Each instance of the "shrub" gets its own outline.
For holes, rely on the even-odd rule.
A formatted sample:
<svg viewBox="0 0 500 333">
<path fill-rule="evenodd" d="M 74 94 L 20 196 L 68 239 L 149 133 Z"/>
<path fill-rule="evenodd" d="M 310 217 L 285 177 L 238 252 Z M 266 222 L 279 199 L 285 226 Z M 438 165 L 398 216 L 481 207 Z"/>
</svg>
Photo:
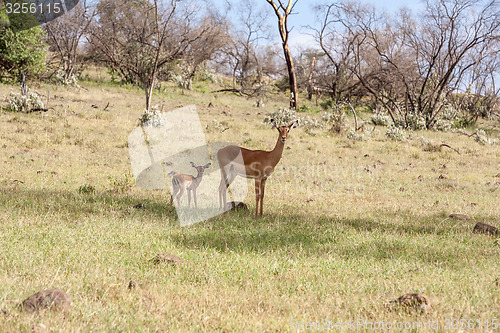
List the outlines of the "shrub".
<svg viewBox="0 0 500 333">
<path fill-rule="evenodd" d="M 418 114 L 411 112 L 407 115 L 406 121 L 407 123 L 407 127 L 413 130 L 418 130 L 425 129 L 426 127 L 426 122 L 425 118 Z"/>
<path fill-rule="evenodd" d="M 438 119 L 435 123 L 433 128 L 438 131 L 446 132 L 451 130 L 452 126 L 452 122 L 448 120 L 440 119 Z"/>
<path fill-rule="evenodd" d="M 389 116 L 387 114 L 381 113 L 375 113 L 371 118 L 372 123 L 379 126 L 388 126 L 391 120 Z"/>
<path fill-rule="evenodd" d="M 270 123 L 271 119 L 273 119 L 279 124 L 288 124 L 294 121 L 295 120 L 299 120 L 299 123 L 301 123 L 301 118 L 299 117 L 294 109 L 283 108 L 279 108 L 278 110 L 274 112 L 268 113 L 264 119 L 263 123 Z"/>
<path fill-rule="evenodd" d="M 166 124 L 166 120 L 163 116 L 157 105 L 156 105 L 150 108 L 150 110 L 146 110 L 143 114 L 139 119 L 140 126 L 141 125 L 147 127 L 158 127 L 165 126 Z"/>
<path fill-rule="evenodd" d="M 490 144 L 493 145 L 498 143 L 498 140 L 494 139 L 490 139 L 486 134 L 486 133 L 483 129 L 479 129 L 474 133 L 475 135 L 475 141 L 482 145 Z"/>
<path fill-rule="evenodd" d="M 55 79 L 57 83 L 61 84 L 64 86 L 70 86 L 79 87 L 77 78 L 74 74 L 68 77 L 64 71 L 65 70 L 59 69 L 55 75 Z"/>
<path fill-rule="evenodd" d="M 345 114 L 342 108 L 334 108 L 332 112 L 328 113 L 325 114 L 322 119 L 329 127 L 329 131 L 335 133 L 342 133 L 345 131 L 346 127 L 346 119 Z"/>
<path fill-rule="evenodd" d="M 28 112 L 34 109 L 43 109 L 44 105 L 40 98 L 38 94 L 32 92 L 28 92 L 24 97 L 21 93 L 15 93 L 11 92 L 8 102 L 8 111 L 15 112 Z"/>
<path fill-rule="evenodd" d="M 388 126 L 386 133 L 386 136 L 390 139 L 396 141 L 404 141 L 406 140 L 406 136 L 405 131 L 401 128 L 391 124 L 392 125 Z"/>
<path fill-rule="evenodd" d="M 89 184 L 83 184 L 85 185 L 81 185 L 78 189 L 78 193 L 83 194 L 92 194 L 96 192 L 96 191 L 95 187 Z"/>
<path fill-rule="evenodd" d="M 347 134 L 347 138 L 352 140 L 361 141 L 365 141 L 366 139 L 364 134 L 359 134 L 354 131 L 354 129 L 350 129 L 348 133 Z"/>
</svg>

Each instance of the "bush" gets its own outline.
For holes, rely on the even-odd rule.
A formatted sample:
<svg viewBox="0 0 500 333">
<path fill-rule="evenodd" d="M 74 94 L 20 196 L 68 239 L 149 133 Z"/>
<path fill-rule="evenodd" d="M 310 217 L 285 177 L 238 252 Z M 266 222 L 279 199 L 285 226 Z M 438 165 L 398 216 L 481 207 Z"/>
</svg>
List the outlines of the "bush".
<svg viewBox="0 0 500 333">
<path fill-rule="evenodd" d="M 346 119 L 345 114 L 342 108 L 334 108 L 332 113 L 326 113 L 323 117 L 323 121 L 327 123 L 329 127 L 330 132 L 337 133 L 342 133 L 345 131 L 346 127 Z"/>
<path fill-rule="evenodd" d="M 361 141 L 365 141 L 366 139 L 364 135 L 365 134 L 359 134 L 354 131 L 354 129 L 350 129 L 348 133 L 347 134 L 347 138 L 352 140 Z"/>
<path fill-rule="evenodd" d="M 486 134 L 486 133 L 483 129 L 479 129 L 474 133 L 475 135 L 475 141 L 482 145 L 490 144 L 493 145 L 498 143 L 498 140 L 494 139 L 490 139 Z"/>
<path fill-rule="evenodd" d="M 165 126 L 166 124 L 166 120 L 163 116 L 157 105 L 156 105 L 150 108 L 150 110 L 146 110 L 143 114 L 139 119 L 140 126 L 141 125 L 147 127 L 158 127 Z"/>
<path fill-rule="evenodd" d="M 435 123 L 433 128 L 438 131 L 446 132 L 451 130 L 452 126 L 452 122 L 448 120 L 440 119 L 438 119 Z"/>
<path fill-rule="evenodd" d="M 278 111 L 272 112 L 267 114 L 263 121 L 266 125 L 266 123 L 270 123 L 271 119 L 273 119 L 279 124 L 287 124 L 291 123 L 296 120 L 299 120 L 299 123 L 301 123 L 301 118 L 299 117 L 294 109 L 283 108 L 279 108 Z"/>
<path fill-rule="evenodd" d="M 407 121 L 406 127 L 411 129 L 413 130 L 417 130 L 426 129 L 426 122 L 425 118 L 418 114 L 411 112 L 407 114 L 406 123 Z"/>
<path fill-rule="evenodd" d="M 372 121 L 374 125 L 383 126 L 388 126 L 391 120 L 389 116 L 387 114 L 381 113 L 376 113 L 371 117 L 371 121 Z"/>
<path fill-rule="evenodd" d="M 392 125 L 388 126 L 386 133 L 386 136 L 390 139 L 396 141 L 404 141 L 406 140 L 406 136 L 405 131 L 401 128 L 391 124 Z"/>
<path fill-rule="evenodd" d="M 40 98 L 38 94 L 32 92 L 28 92 L 24 97 L 21 93 L 15 93 L 11 92 L 8 102 L 8 111 L 15 112 L 28 112 L 35 109 L 43 109 L 44 105 Z"/>
<path fill-rule="evenodd" d="M 77 78 L 74 74 L 68 77 L 67 76 L 64 70 L 60 69 L 59 69 L 55 75 L 55 79 L 58 84 L 62 84 L 64 86 L 70 86 L 79 87 Z"/>
<path fill-rule="evenodd" d="M 0 6 L 0 82 L 3 77 L 11 81 L 20 80 L 22 74 L 24 73 L 28 78 L 37 76 L 42 72 L 45 67 L 45 61 L 47 44 L 45 44 L 45 34 L 41 27 L 36 26 L 29 29 L 23 30 L 24 25 L 29 24 L 30 17 L 25 17 L 22 15 L 11 16 L 14 20 L 6 24 L 2 22 L 5 14 L 5 6 Z"/>
<path fill-rule="evenodd" d="M 89 184 L 83 184 L 85 185 L 81 185 L 78 189 L 78 193 L 83 194 L 94 194 L 96 191 L 95 187 Z"/>
</svg>

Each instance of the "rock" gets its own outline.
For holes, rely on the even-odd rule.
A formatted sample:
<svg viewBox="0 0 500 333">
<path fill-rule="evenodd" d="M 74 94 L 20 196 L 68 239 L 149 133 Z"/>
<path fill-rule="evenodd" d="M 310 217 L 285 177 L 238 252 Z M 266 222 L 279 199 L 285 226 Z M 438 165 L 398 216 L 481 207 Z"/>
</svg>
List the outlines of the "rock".
<svg viewBox="0 0 500 333">
<path fill-rule="evenodd" d="M 19 306 L 20 311 L 30 312 L 34 312 L 39 310 L 46 309 L 61 311 L 63 312 L 71 310 L 71 302 L 70 298 L 67 293 L 61 290 L 57 289 L 49 289 L 38 292 L 24 300 Z"/>
<path fill-rule="evenodd" d="M 136 281 L 132 280 L 131 280 L 128 285 L 128 289 L 130 290 L 134 289 L 138 287 L 138 283 Z"/>
<path fill-rule="evenodd" d="M 448 175 L 444 174 L 442 174 L 437 178 L 441 180 L 444 179 L 448 179 L 449 178 Z"/>
<path fill-rule="evenodd" d="M 468 216 L 464 214 L 450 214 L 449 217 L 457 220 L 461 220 L 468 221 L 473 219 Z"/>
<path fill-rule="evenodd" d="M 499 235 L 498 228 L 497 228 L 493 226 L 479 222 L 475 225 L 475 226 L 473 230 L 474 233 L 481 233 L 493 235 Z"/>
<path fill-rule="evenodd" d="M 134 204 L 133 208 L 138 209 L 145 209 L 145 205 L 142 203 L 140 203 L 135 205 Z"/>
<path fill-rule="evenodd" d="M 152 259 L 150 260 L 154 265 L 164 262 L 168 263 L 174 266 L 185 261 L 183 259 L 179 257 L 167 254 L 161 254 L 161 253 L 157 255 Z"/>
<path fill-rule="evenodd" d="M 392 303 L 397 306 L 409 310 L 414 310 L 420 312 L 424 312 L 431 308 L 431 301 L 429 297 L 421 293 L 412 293 L 410 294 L 406 294 L 391 302 Z"/>
<path fill-rule="evenodd" d="M 7 315 L 8 313 L 8 311 L 4 309 L 0 309 L 0 313 L 4 315 Z"/>
<path fill-rule="evenodd" d="M 245 211 L 249 211 L 249 209 L 247 205 L 245 203 L 237 201 L 236 202 L 232 201 L 234 202 L 227 202 L 226 204 L 225 211 L 231 211 L 229 210 L 237 211 L 241 210 Z"/>
</svg>

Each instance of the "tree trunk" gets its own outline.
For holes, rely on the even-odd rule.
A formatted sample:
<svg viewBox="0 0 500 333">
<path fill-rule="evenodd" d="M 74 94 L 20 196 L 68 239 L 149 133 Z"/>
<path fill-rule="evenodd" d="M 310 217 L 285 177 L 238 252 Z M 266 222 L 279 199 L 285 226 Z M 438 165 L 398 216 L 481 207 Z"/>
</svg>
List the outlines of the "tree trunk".
<svg viewBox="0 0 500 333">
<path fill-rule="evenodd" d="M 151 106 L 152 93 L 153 93 L 154 82 L 150 82 L 150 84 L 147 84 L 149 83 L 144 84 L 144 89 L 146 97 L 146 110 L 149 111 Z"/>
<path fill-rule="evenodd" d="M 292 11 L 293 5 L 294 3 L 290 0 L 288 1 L 288 5 L 285 7 L 281 0 L 279 2 L 279 6 L 272 0 L 266 0 L 273 8 L 278 19 L 278 27 L 282 41 L 283 49 L 286 62 L 289 76 L 289 84 L 291 96 L 290 103 L 290 107 L 296 109 L 298 106 L 298 95 L 297 82 L 296 78 L 294 65 L 293 60 L 288 44 L 289 31 L 287 27 L 287 20 Z M 280 12 L 280 9 L 283 10 L 283 13 Z"/>
<path fill-rule="evenodd" d="M 289 77 L 290 92 L 291 94 L 290 103 L 290 107 L 296 109 L 297 109 L 298 105 L 298 95 L 297 82 L 296 78 L 294 65 L 292 56 L 288 46 L 288 44 L 283 44 L 284 53 L 287 65 Z"/>
</svg>

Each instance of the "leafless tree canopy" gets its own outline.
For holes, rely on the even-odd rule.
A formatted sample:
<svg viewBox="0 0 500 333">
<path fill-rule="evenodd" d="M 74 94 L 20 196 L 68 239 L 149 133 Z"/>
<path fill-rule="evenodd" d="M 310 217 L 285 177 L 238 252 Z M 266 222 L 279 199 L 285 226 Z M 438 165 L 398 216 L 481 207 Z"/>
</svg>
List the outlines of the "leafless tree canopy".
<svg viewBox="0 0 500 333">
<path fill-rule="evenodd" d="M 378 14 L 374 7 L 354 2 L 338 2 L 317 8 L 318 13 L 323 15 L 322 26 L 315 30 L 317 39 L 328 60 L 331 70 L 332 90 L 336 92 L 359 82 L 368 93 L 382 106 L 387 110 L 394 121 L 403 121 L 407 126 L 409 113 L 424 116 L 427 127 L 432 127 L 444 106 L 456 97 L 460 91 L 482 96 L 490 94 L 497 95 L 498 91 L 494 91 L 494 70 L 498 68 L 500 18 L 497 0 L 485 3 L 466 0 L 428 0 L 424 11 L 416 17 L 408 11 L 403 10 L 395 17 Z M 467 103 L 462 100 L 456 103 Z"/>
<path fill-rule="evenodd" d="M 165 77 L 175 64 L 180 62 L 184 63 L 185 74 L 188 78 L 193 75 L 199 65 L 210 57 L 221 44 L 220 40 L 222 28 L 216 17 L 208 15 L 203 16 L 200 9 L 192 3 L 175 0 L 164 2 L 145 0 L 128 1 L 124 0 L 101 0 L 97 6 L 97 18 L 91 26 L 88 39 L 95 54 L 128 82 L 142 86 L 146 95 L 146 108 L 149 109 L 153 89 L 158 76 Z"/>
<path fill-rule="evenodd" d="M 317 44 L 293 56 L 288 44 L 291 37 L 288 19 L 297 1 L 259 0 L 226 1 L 233 7 L 222 15 L 206 3 L 183 0 L 91 0 L 86 0 L 70 13 L 45 25 L 50 45 L 66 78 L 80 71 L 81 63 L 78 50 L 84 40 L 88 46 L 88 55 L 104 64 L 125 81 L 143 87 L 146 97 L 146 107 L 150 107 L 153 88 L 158 81 L 171 78 L 174 71 L 183 78 L 185 88 L 189 89 L 196 73 L 210 60 L 210 65 L 221 74 L 232 78 L 232 90 L 248 95 L 259 96 L 265 92 L 268 80 L 285 77 L 292 96 L 290 107 L 297 107 L 299 90 L 307 93 L 309 97 L 323 95 L 340 102 L 367 101 L 387 112 L 395 123 L 410 126 L 409 119 L 415 116 L 425 119 L 425 126 L 432 128 L 445 108 L 465 113 L 472 122 L 479 116 L 488 116 L 499 104 L 498 79 L 500 75 L 500 25 L 499 0 L 426 0 L 423 9 L 418 14 L 405 9 L 392 16 L 378 11 L 374 6 L 358 1 L 328 1 L 316 6 L 317 24 L 309 27 Z M 272 22 L 277 19 L 282 51 L 271 41 Z M 267 8 L 257 7 L 258 2 Z"/>
<path fill-rule="evenodd" d="M 66 80 L 79 73 L 82 67 L 83 63 L 80 59 L 80 54 L 79 50 L 94 16 L 95 11 L 91 4 L 84 0 L 79 2 L 70 12 L 57 18 L 56 20 L 47 22 L 44 27 L 48 38 L 48 42 L 56 57 L 58 69 L 62 70 L 63 79 Z"/>
</svg>

